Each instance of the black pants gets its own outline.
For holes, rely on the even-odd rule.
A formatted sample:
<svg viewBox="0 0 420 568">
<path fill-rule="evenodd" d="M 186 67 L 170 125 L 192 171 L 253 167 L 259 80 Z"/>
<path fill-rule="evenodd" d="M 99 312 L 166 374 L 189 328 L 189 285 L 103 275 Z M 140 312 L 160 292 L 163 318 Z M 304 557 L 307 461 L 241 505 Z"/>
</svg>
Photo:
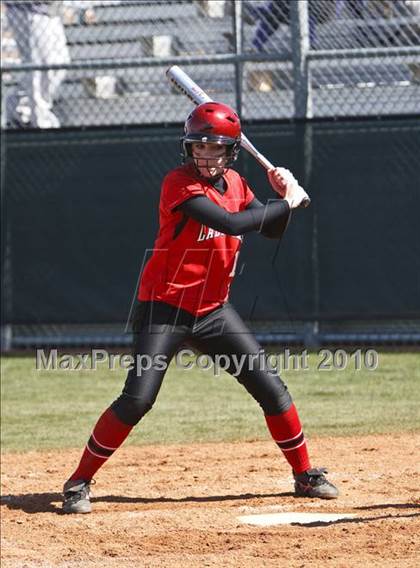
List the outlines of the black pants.
<svg viewBox="0 0 420 568">
<path fill-rule="evenodd" d="M 265 414 L 270 416 L 284 412 L 290 408 L 292 400 L 285 385 L 274 368 L 270 366 L 262 348 L 233 307 L 229 304 L 225 304 L 205 316 L 197 318 L 185 311 L 159 302 L 141 302 L 137 306 L 133 322 L 134 340 L 133 354 L 138 364 L 128 374 L 122 393 L 111 406 L 119 419 L 126 424 L 136 424 L 152 407 L 158 395 L 168 364 L 181 346 L 187 346 L 209 356 L 214 360 L 223 355 L 223 364 L 228 372 L 234 375 L 261 407 Z"/>
</svg>

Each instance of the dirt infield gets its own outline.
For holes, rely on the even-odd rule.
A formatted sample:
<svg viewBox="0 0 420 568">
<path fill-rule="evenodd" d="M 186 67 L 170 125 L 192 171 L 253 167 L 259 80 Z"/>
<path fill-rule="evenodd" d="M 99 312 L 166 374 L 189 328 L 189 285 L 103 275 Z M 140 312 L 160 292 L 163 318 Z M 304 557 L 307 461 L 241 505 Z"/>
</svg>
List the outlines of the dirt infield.
<svg viewBox="0 0 420 568">
<path fill-rule="evenodd" d="M 93 498 L 94 512 L 90 515 L 68 516 L 61 514 L 59 493 L 64 479 L 79 458 L 80 450 L 2 455 L 2 568 L 63 567 L 197 567 L 319 567 L 394 566 L 415 567 L 420 566 L 420 470 L 419 465 L 420 433 L 394 436 L 368 436 L 357 438 L 322 438 L 309 440 L 314 465 L 326 465 L 331 471 L 330 479 L 341 489 L 341 496 L 336 502 L 293 498 L 289 468 L 271 441 L 260 442 L 131 447 L 123 448 L 98 474 Z M 237 518 L 242 514 L 288 512 L 351 513 L 355 518 L 324 524 L 261 527 L 243 524 Z"/>
</svg>

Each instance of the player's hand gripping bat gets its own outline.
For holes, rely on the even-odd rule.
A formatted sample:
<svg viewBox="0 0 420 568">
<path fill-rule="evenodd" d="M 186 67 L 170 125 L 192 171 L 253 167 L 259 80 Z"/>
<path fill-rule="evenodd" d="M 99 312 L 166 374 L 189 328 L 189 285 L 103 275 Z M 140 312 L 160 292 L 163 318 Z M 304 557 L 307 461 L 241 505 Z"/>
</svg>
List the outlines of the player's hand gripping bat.
<svg viewBox="0 0 420 568">
<path fill-rule="evenodd" d="M 169 80 L 184 94 L 197 105 L 207 102 L 211 102 L 212 100 L 188 75 L 177 66 L 173 65 L 167 70 L 166 74 Z M 241 146 L 247 151 L 267 170 L 274 169 L 273 165 L 264 155 L 259 152 L 246 136 L 242 132 L 241 137 Z M 308 207 L 311 201 L 308 195 L 301 203 L 300 207 Z"/>
</svg>

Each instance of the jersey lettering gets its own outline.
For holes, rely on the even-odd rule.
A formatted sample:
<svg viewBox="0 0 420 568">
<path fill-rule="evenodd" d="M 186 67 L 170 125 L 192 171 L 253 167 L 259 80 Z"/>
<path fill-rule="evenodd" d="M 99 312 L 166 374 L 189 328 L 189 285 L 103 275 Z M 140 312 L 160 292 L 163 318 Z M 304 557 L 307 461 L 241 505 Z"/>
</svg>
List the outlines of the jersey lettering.
<svg viewBox="0 0 420 568">
<path fill-rule="evenodd" d="M 202 241 L 222 236 L 224 237 L 228 236 L 226 234 L 208 227 L 204 225 L 201 225 L 199 235 L 197 239 L 197 242 L 202 242 Z M 243 235 L 230 235 L 231 238 L 237 239 L 241 241 L 243 240 Z"/>
</svg>

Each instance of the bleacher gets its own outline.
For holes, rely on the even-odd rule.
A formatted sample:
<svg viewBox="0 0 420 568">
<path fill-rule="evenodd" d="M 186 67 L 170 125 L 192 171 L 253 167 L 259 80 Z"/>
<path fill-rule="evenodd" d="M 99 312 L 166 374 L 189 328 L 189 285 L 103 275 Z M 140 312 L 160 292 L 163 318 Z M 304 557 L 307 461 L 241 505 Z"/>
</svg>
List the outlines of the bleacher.
<svg viewBox="0 0 420 568">
<path fill-rule="evenodd" d="M 164 78 L 166 65 L 159 66 L 99 68 L 100 61 L 140 61 L 144 58 L 233 54 L 233 17 L 226 15 L 220 18 L 221 12 L 212 14 L 205 2 L 168 1 L 152 2 L 133 1 L 94 5 L 94 21 L 88 24 L 78 15 L 65 28 L 72 62 L 95 63 L 95 69 L 69 70 L 61 87 L 55 110 L 63 126 L 179 122 L 190 107 L 190 103 L 174 91 Z M 344 60 L 338 54 L 337 60 L 312 64 L 311 78 L 316 104 L 315 115 L 355 115 L 355 105 L 367 103 L 365 114 L 381 114 L 386 105 L 398 112 L 416 112 L 418 105 L 419 85 L 413 82 L 411 60 L 402 59 L 395 64 L 395 60 L 374 59 Z M 243 114 L 245 118 L 258 119 L 289 118 L 293 116 L 293 72 L 291 60 L 269 62 L 247 62 L 244 66 L 243 95 Z M 386 25 L 389 34 L 396 25 L 405 30 L 406 21 L 384 22 L 380 20 L 362 22 L 347 17 L 317 25 L 314 49 L 346 48 L 354 46 L 356 34 L 360 45 L 363 38 L 362 25 L 367 31 L 376 25 L 377 33 L 368 35 L 370 48 L 383 37 L 382 28 Z M 194 65 L 188 68 L 195 80 L 215 98 L 235 105 L 235 67 L 230 64 Z M 282 56 L 291 57 L 290 27 L 282 24 L 270 38 L 265 50 Z M 252 41 L 257 26 L 246 17 L 244 24 L 243 47 L 246 53 L 253 53 Z M 4 84 L 6 94 L 16 78 L 11 74 Z M 403 43 L 407 33 L 394 34 Z M 337 89 L 343 90 L 342 96 L 337 97 Z M 405 87 L 403 97 L 399 87 Z"/>
</svg>

